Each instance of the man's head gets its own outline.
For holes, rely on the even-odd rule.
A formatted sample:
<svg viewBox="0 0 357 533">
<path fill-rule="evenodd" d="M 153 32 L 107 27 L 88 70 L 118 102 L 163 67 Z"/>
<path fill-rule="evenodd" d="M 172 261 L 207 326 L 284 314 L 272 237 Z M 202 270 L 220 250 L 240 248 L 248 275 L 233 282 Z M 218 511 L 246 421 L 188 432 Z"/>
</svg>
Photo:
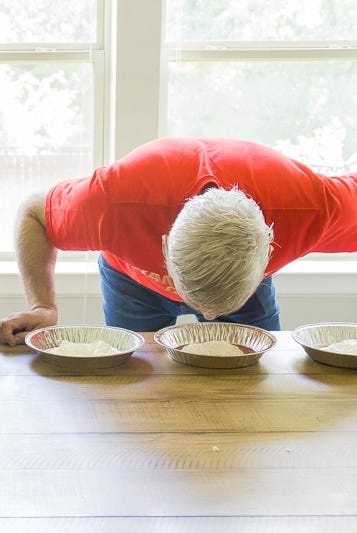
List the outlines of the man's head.
<svg viewBox="0 0 357 533">
<path fill-rule="evenodd" d="M 236 188 L 227 191 L 222 189 L 211 188 L 203 193 L 188 200 L 174 222 L 165 242 L 164 247 L 167 268 L 178 292 L 188 305 L 203 314 L 209 319 L 238 310 L 254 292 L 263 278 L 269 258 L 273 236 L 272 229 L 266 225 L 262 212 L 256 203 Z"/>
</svg>

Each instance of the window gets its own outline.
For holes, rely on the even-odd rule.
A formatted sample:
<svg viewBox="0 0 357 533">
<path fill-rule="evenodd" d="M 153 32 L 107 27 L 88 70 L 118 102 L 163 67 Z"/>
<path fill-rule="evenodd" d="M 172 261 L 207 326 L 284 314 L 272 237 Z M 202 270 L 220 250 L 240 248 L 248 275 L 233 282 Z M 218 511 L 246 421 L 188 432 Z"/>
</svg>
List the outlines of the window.
<svg viewBox="0 0 357 533">
<path fill-rule="evenodd" d="M 6 200 L 0 213 L 1 234 L 0 255 L 12 251 L 12 228 L 17 205 L 30 191 L 47 187 L 58 180 L 87 175 L 96 166 L 123 155 L 136 146 L 160 135 L 188 135 L 223 136 L 255 140 L 306 162 L 315 169 L 331 174 L 357 170 L 357 5 L 354 0 L 211 0 L 64 0 L 58 4 L 45 0 L 15 0 L 1 3 L 0 18 L 0 133 L 1 193 Z"/>
<path fill-rule="evenodd" d="M 316 171 L 330 175 L 357 172 L 357 6 L 354 0 L 254 0 L 217 0 L 210 2 L 203 0 L 167 0 L 163 55 L 167 68 L 167 102 L 166 131 L 167 135 L 220 136 L 252 140 L 272 147 L 307 164 Z M 330 259 L 345 257 L 356 259 L 357 254 L 331 254 Z M 321 254 L 314 254 L 314 259 L 321 259 Z"/>
<path fill-rule="evenodd" d="M 254 140 L 269 145 L 328 173 L 357 171 L 357 83 L 357 5 L 354 0 L 144 0 L 63 0 L 58 3 L 47 0 L 0 0 L 0 137 L 0 189 L 3 201 L 0 213 L 0 307 L 4 301 L 2 316 L 21 307 L 16 303 L 24 294 L 13 257 L 12 229 L 17 205 L 29 192 L 47 187 L 58 180 L 87 175 L 95 166 L 107 163 L 148 140 L 167 135 L 217 135 Z M 282 292 L 300 295 L 337 293 L 354 297 L 357 261 L 334 256 L 326 271 L 326 253 L 321 261 L 300 261 L 277 277 Z M 92 297 L 100 302 L 100 290 L 96 261 L 73 258 L 66 252 L 57 266 L 57 291 L 64 307 L 62 313 L 73 322 L 91 317 Z"/>
<path fill-rule="evenodd" d="M 0 101 L 0 154 L 2 205 L 0 216 L 1 237 L 0 242 L 0 252 L 4 253 L 13 250 L 12 228 L 17 205 L 28 194 L 37 190 L 44 190 L 59 180 L 85 175 L 103 160 L 103 39 L 104 5 L 101 0 L 64 0 L 58 3 L 47 0 L 14 0 L 10 2 L 1 2 L 0 19 L 0 84 L 2 97 Z"/>
<path fill-rule="evenodd" d="M 357 95 L 357 4 L 352 0 L 275 0 L 268 2 L 261 0 L 218 0 L 211 2 L 200 0 L 167 0 L 165 43 L 169 82 L 167 130 L 170 135 L 207 135 L 243 138 L 263 143 L 305 162 L 317 170 L 332 174 L 357 170 Z"/>
</svg>

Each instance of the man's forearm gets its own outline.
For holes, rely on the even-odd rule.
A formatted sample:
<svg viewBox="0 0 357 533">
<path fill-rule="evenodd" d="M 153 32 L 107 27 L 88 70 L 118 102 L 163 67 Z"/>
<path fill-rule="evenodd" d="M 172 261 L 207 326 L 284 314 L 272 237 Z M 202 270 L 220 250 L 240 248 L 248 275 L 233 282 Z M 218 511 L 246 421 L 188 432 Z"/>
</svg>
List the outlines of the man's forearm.
<svg viewBox="0 0 357 533">
<path fill-rule="evenodd" d="M 31 311 L 40 307 L 57 310 L 56 303 L 54 273 L 57 254 L 57 250 L 47 238 L 45 227 L 44 208 L 44 196 L 39 195 L 25 202 L 20 208 L 15 231 L 15 244 L 18 264 L 23 283 L 28 306 Z"/>
</svg>

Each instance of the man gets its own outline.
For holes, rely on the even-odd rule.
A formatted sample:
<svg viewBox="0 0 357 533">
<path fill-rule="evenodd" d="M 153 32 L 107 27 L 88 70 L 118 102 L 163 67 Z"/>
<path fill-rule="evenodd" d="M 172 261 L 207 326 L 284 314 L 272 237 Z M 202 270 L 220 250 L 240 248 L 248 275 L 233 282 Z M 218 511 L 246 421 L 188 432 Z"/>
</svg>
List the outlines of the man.
<svg viewBox="0 0 357 533">
<path fill-rule="evenodd" d="M 12 345 L 23 343 L 26 331 L 55 324 L 58 320 L 54 284 L 54 272 L 57 250 L 100 250 L 99 264 L 106 324 L 140 331 L 153 331 L 172 324 L 180 314 L 193 313 L 201 320 L 231 321 L 255 325 L 272 330 L 279 330 L 279 311 L 271 276 L 286 264 L 311 252 L 351 252 L 357 250 L 357 174 L 330 178 L 315 173 L 303 164 L 285 157 L 271 149 L 249 142 L 223 139 L 167 138 L 147 143 L 108 167 L 97 169 L 91 177 L 59 183 L 45 195 L 30 199 L 21 206 L 16 227 L 16 245 L 18 262 L 28 303 L 28 311 L 13 314 L 0 321 L 0 342 Z"/>
</svg>

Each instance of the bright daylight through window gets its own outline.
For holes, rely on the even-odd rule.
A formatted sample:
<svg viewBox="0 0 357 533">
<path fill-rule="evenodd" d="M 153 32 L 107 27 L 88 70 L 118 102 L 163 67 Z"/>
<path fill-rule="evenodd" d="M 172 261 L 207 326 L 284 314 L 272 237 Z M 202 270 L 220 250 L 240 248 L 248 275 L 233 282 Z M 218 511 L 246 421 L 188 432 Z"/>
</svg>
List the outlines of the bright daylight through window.
<svg viewBox="0 0 357 533">
<path fill-rule="evenodd" d="M 357 171 L 357 4 L 354 0 L 162 0 L 152 0 L 150 28 L 140 28 L 140 39 L 129 41 L 139 24 L 134 7 L 139 3 L 126 0 L 66 0 L 56 3 L 45 0 L 0 0 L 0 80 L 1 84 L 0 125 L 1 192 L 6 201 L 0 213 L 1 234 L 0 253 L 13 250 L 12 230 L 17 204 L 31 191 L 47 187 L 58 180 L 87 175 L 97 165 L 103 164 L 104 129 L 112 119 L 122 135 L 118 143 L 112 134 L 109 139 L 122 148 L 128 138 L 133 146 L 157 136 L 221 136 L 252 140 L 268 145 L 309 164 L 314 169 L 330 175 Z M 103 13 L 114 6 L 118 9 L 118 32 L 114 32 L 113 42 L 121 43 L 117 50 L 117 62 L 105 71 L 103 35 L 109 34 Z M 115 88 L 111 97 L 135 94 L 138 102 L 119 102 L 120 115 L 110 114 L 103 104 L 104 83 L 111 75 Z M 158 57 L 148 53 L 150 40 L 158 39 L 161 15 L 163 24 L 160 74 Z M 142 80 L 143 94 L 138 88 L 138 74 L 147 68 Z M 128 67 L 121 76 L 121 69 L 130 59 L 135 67 Z M 148 71 L 158 73 L 147 82 Z"/>
<path fill-rule="evenodd" d="M 286 155 L 304 162 L 316 171 L 330 175 L 357 172 L 357 3 L 353 0 L 255 0 L 216 0 L 210 3 L 203 0 L 167 0 L 166 47 L 169 81 L 168 108 L 168 131 L 169 135 L 222 136 L 252 140 L 273 147 Z M 357 254 L 348 254 L 351 259 Z"/>
<path fill-rule="evenodd" d="M 60 179 L 67 179 L 87 174 L 93 167 L 93 97 L 95 80 L 94 69 L 94 49 L 96 45 L 97 9 L 95 0 L 63 0 L 58 3 L 47 0 L 13 0 L 9 2 L 2 1 L 0 12 L 0 82 L 1 90 L 0 111 L 0 146 L 1 190 L 3 201 L 0 217 L 1 234 L 0 252 L 12 251 L 13 221 L 18 204 L 26 195 L 37 190 L 43 190 Z"/>
<path fill-rule="evenodd" d="M 217 0 L 211 3 L 200 0 L 168 0 L 168 15 L 166 38 L 171 48 L 168 133 L 176 135 L 206 135 L 239 137 L 264 143 L 283 151 L 287 155 L 305 160 L 314 167 L 331 173 L 357 170 L 357 50 L 357 7 L 354 0 L 274 0 L 270 2 L 242 0 Z"/>
</svg>

